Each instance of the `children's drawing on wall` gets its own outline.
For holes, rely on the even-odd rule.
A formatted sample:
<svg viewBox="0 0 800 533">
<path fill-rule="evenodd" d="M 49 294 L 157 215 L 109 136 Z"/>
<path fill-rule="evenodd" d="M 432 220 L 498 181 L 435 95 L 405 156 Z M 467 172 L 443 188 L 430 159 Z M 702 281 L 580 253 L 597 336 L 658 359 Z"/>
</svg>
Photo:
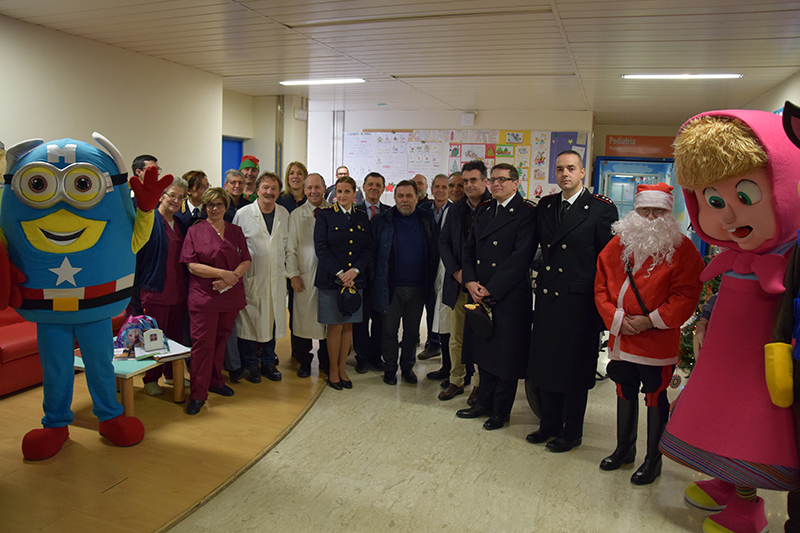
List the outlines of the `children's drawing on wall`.
<svg viewBox="0 0 800 533">
<path fill-rule="evenodd" d="M 517 146 L 515 152 L 515 164 L 518 168 L 522 168 L 529 169 L 531 166 L 531 147 L 526 145 L 521 146 Z"/>
<path fill-rule="evenodd" d="M 519 144 L 523 143 L 523 132 L 506 132 L 506 138 L 505 142 L 511 144 Z"/>
<path fill-rule="evenodd" d="M 481 144 L 463 144 L 462 147 L 462 161 L 466 162 L 472 160 L 484 160 L 486 156 L 485 145 Z"/>
<path fill-rule="evenodd" d="M 508 158 L 506 157 L 514 158 L 514 146 L 510 145 L 496 145 L 496 156 L 499 158 Z"/>
</svg>

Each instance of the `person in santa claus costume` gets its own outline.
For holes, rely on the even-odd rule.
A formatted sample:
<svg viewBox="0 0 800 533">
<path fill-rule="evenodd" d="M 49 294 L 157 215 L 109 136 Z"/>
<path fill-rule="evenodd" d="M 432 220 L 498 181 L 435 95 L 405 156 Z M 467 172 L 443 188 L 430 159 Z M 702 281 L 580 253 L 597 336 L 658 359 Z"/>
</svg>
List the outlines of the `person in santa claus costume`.
<svg viewBox="0 0 800 533">
<path fill-rule="evenodd" d="M 602 470 L 610 471 L 635 461 L 638 419 L 638 393 L 641 387 L 647 408 L 647 454 L 644 462 L 630 479 L 635 485 L 647 485 L 656 480 L 661 472 L 662 457 L 658 446 L 670 413 L 666 391 L 678 361 L 681 327 L 692 314 L 698 302 L 702 285 L 699 276 L 705 265 L 701 256 L 692 242 L 680 232 L 679 224 L 672 214 L 673 202 L 672 187 L 664 183 L 638 185 L 633 211 L 611 227 L 615 235 L 598 257 L 594 300 L 610 334 L 608 375 L 616 383 L 617 399 L 617 448 L 599 464 Z"/>
<path fill-rule="evenodd" d="M 669 459 L 714 477 L 710 480 L 694 482 L 685 489 L 685 500 L 701 509 L 722 511 L 704 519 L 703 532 L 761 533 L 769 530 L 763 499 L 756 495 L 756 488 L 787 491 L 800 489 L 800 461 L 798 457 L 795 420 L 791 408 L 774 403 L 766 381 L 771 369 L 765 356 L 765 346 L 770 343 L 778 305 L 785 290 L 784 283 L 788 255 L 800 227 L 800 199 L 796 193 L 800 153 L 784 134 L 780 116 L 760 111 L 728 110 L 709 112 L 692 118 L 683 126 L 674 144 L 678 184 L 683 185 L 687 209 L 697 234 L 705 241 L 724 248 L 711 262 L 700 277 L 704 281 L 722 274 L 718 295 L 700 353 L 690 379 L 678 398 L 661 442 L 661 450 Z"/>
</svg>

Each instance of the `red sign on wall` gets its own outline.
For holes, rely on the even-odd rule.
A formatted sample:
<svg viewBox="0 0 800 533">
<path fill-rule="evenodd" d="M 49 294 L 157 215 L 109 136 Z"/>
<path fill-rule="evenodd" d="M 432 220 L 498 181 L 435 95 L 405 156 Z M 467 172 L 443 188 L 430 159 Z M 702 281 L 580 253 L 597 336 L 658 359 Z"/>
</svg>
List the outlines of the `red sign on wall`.
<svg viewBox="0 0 800 533">
<path fill-rule="evenodd" d="M 673 149 L 672 144 L 675 137 L 655 136 L 608 135 L 607 134 L 605 156 L 634 157 L 673 158 Z"/>
</svg>

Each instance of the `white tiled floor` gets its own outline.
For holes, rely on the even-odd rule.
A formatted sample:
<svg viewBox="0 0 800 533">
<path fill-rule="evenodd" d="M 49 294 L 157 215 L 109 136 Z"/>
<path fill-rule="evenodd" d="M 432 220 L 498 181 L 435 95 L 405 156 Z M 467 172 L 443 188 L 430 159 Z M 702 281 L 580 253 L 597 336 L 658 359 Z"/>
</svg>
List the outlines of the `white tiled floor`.
<svg viewBox="0 0 800 533">
<path fill-rule="evenodd" d="M 177 532 L 264 531 L 298 532 L 334 531 L 597 532 L 699 532 L 707 514 L 683 502 L 683 487 L 703 476 L 665 459 L 662 477 L 649 487 L 634 487 L 628 479 L 644 457 L 645 423 L 641 414 L 638 464 L 613 472 L 599 471 L 598 464 L 615 446 L 615 396 L 613 382 L 603 381 L 591 392 L 582 446 L 566 454 L 550 454 L 544 447 L 528 444 L 523 438 L 538 425 L 525 400 L 521 382 L 509 427 L 490 432 L 481 428 L 482 420 L 464 420 L 454 417 L 455 410 L 466 407 L 466 394 L 448 402 L 437 401 L 438 384 L 425 379 L 424 374 L 439 367 L 439 358 L 415 365 L 420 384 L 387 386 L 378 371 L 359 376 L 350 370 L 355 389 L 342 391 L 326 389 L 312 410 L 274 450 L 222 493 L 172 530 Z M 763 491 L 772 532 L 782 531 L 785 518 L 785 494 Z"/>
</svg>

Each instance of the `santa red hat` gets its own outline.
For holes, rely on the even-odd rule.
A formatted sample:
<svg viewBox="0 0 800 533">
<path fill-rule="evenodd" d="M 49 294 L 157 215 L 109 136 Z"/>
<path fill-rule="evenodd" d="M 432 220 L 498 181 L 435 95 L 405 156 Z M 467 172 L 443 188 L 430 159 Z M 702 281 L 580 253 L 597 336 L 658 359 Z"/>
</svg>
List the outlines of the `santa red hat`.
<svg viewBox="0 0 800 533">
<path fill-rule="evenodd" d="M 634 210 L 641 207 L 662 208 L 672 212 L 673 206 L 673 197 L 672 193 L 673 187 L 665 183 L 658 183 L 654 184 L 641 184 L 637 186 L 637 191 L 634 202 Z"/>
</svg>

